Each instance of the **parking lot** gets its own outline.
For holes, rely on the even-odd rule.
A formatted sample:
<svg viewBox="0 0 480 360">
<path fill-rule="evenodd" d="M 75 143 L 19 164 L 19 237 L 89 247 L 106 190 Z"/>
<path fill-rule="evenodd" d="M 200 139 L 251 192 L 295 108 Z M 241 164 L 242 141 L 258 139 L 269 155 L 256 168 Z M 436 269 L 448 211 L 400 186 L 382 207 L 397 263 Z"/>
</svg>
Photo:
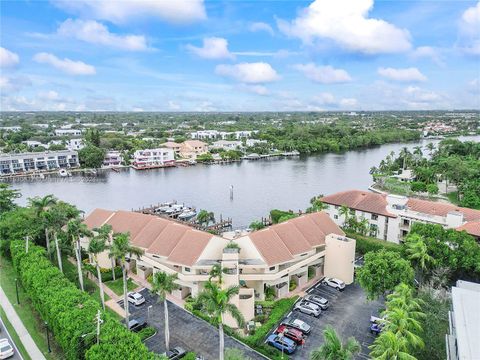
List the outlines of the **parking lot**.
<svg viewBox="0 0 480 360">
<path fill-rule="evenodd" d="M 342 292 L 322 284 L 318 284 L 309 290 L 309 293 L 318 295 L 329 300 L 330 307 L 317 318 L 294 310 L 290 316 L 301 319 L 307 323 L 312 327 L 311 333 L 307 337 L 304 345 L 298 347 L 294 354 L 289 357 L 292 359 L 308 359 L 311 351 L 319 347 L 323 342 L 323 331 L 327 325 L 332 325 L 344 342 L 350 336 L 355 337 L 362 347 L 362 351 L 357 357 L 357 359 L 368 359 L 368 346 L 374 341 L 375 336 L 369 333 L 370 319 L 370 315 L 378 314 L 378 310 L 383 304 L 379 301 L 375 301 L 367 302 L 363 291 L 358 284 L 348 285 Z"/>
<path fill-rule="evenodd" d="M 170 330 L 170 348 L 179 346 L 183 348 L 187 351 L 193 351 L 200 355 L 204 356 L 206 360 L 218 359 L 219 343 L 218 330 L 207 322 L 194 316 L 183 309 L 172 303 L 168 302 Z M 151 295 L 147 288 L 139 292 L 147 299 L 145 303 L 137 307 L 129 303 L 129 310 L 131 314 L 130 319 L 138 317 L 145 317 L 149 325 L 157 328 L 157 334 L 145 342 L 148 348 L 152 351 L 159 354 L 165 352 L 164 337 L 164 318 L 163 303 L 158 303 L 157 296 Z M 225 335 L 225 348 L 238 348 L 242 350 L 244 354 L 253 360 L 264 360 L 265 358 L 248 347 L 242 344 L 230 337 Z M 123 300 L 118 303 L 123 306 Z M 151 306 L 150 310 L 147 309 Z"/>
</svg>

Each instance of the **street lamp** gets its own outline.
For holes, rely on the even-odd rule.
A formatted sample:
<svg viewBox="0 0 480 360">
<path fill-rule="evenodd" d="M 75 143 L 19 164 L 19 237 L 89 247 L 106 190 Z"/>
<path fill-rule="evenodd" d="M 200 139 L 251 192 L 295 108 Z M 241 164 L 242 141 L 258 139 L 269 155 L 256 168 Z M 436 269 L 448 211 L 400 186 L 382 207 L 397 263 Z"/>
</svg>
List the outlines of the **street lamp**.
<svg viewBox="0 0 480 360">
<path fill-rule="evenodd" d="M 51 350 L 49 336 L 49 331 L 48 324 L 45 320 L 45 324 L 47 336 L 47 340 L 48 352 L 51 353 Z"/>
<path fill-rule="evenodd" d="M 147 319 L 149 322 L 150 318 L 150 310 L 151 310 L 153 306 L 151 304 L 149 307 L 148 305 L 147 312 Z"/>
<path fill-rule="evenodd" d="M 17 305 L 20 305 L 19 299 L 18 284 L 18 280 L 19 279 L 15 278 L 15 285 L 16 291 Z"/>
<path fill-rule="evenodd" d="M 281 348 L 281 359 L 283 359 L 284 350 L 284 346 L 283 341 L 282 341 L 285 334 L 283 333 L 285 332 L 281 332 L 278 334 L 279 340 L 280 338 Z"/>
</svg>

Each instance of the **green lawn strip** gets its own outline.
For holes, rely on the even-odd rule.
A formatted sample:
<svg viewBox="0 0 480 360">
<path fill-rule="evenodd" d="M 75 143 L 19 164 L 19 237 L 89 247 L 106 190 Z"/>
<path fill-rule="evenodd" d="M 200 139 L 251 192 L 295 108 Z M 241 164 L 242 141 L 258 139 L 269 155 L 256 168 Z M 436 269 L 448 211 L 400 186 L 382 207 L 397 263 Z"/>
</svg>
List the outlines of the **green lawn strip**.
<svg viewBox="0 0 480 360">
<path fill-rule="evenodd" d="M 50 340 L 52 353 L 48 353 L 46 334 L 44 322 L 36 311 L 19 281 L 18 285 L 20 305 L 17 305 L 15 283 L 15 279 L 17 276 L 12 264 L 11 260 L 1 256 L 0 259 L 0 284 L 24 325 L 38 347 L 47 359 L 55 360 L 64 358 L 62 350 L 56 343 L 52 335 L 50 335 Z"/>
<path fill-rule="evenodd" d="M 31 360 L 31 358 L 27 352 L 24 346 L 15 330 L 8 319 L 5 312 L 4 312 L 3 308 L 0 307 L 0 316 L 6 328 L 17 348 L 22 356 L 24 360 Z"/>
<path fill-rule="evenodd" d="M 105 285 L 109 287 L 109 288 L 119 296 L 123 295 L 123 280 L 124 279 L 120 278 L 113 281 L 106 282 Z M 139 285 L 134 282 L 133 280 L 129 279 L 128 278 L 127 285 L 127 289 L 128 291 L 132 291 L 138 287 Z"/>
<path fill-rule="evenodd" d="M 457 205 L 459 205 L 458 194 L 458 192 L 450 192 L 447 194 L 446 195 L 451 203 Z"/>
</svg>

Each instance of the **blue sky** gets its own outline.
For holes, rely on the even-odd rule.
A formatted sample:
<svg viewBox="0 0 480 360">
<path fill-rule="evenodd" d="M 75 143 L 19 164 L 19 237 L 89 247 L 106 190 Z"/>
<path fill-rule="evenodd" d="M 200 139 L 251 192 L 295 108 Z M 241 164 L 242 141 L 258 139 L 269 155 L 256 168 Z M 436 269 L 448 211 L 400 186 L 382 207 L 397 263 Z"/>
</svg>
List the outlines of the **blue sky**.
<svg viewBox="0 0 480 360">
<path fill-rule="evenodd" d="M 2 110 L 30 110 L 209 111 L 280 111 L 357 110 L 480 109 L 480 1 L 391 1 L 357 0 L 277 1 L 236 1 L 168 0 L 146 1 L 55 0 L 51 1 L 1 1 L 0 89 Z"/>
</svg>

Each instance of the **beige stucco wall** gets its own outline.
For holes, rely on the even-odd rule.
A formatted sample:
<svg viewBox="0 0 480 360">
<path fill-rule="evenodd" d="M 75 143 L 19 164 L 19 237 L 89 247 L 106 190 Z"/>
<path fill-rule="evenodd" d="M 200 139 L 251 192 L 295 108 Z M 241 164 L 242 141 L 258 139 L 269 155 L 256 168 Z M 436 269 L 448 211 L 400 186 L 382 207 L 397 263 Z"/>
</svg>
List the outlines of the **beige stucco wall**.
<svg viewBox="0 0 480 360">
<path fill-rule="evenodd" d="M 337 278 L 343 281 L 347 284 L 351 284 L 354 279 L 354 271 L 355 249 L 356 241 L 353 239 L 331 234 L 326 237 L 326 250 L 324 269 L 324 275 L 327 277 L 332 277 Z"/>
</svg>

